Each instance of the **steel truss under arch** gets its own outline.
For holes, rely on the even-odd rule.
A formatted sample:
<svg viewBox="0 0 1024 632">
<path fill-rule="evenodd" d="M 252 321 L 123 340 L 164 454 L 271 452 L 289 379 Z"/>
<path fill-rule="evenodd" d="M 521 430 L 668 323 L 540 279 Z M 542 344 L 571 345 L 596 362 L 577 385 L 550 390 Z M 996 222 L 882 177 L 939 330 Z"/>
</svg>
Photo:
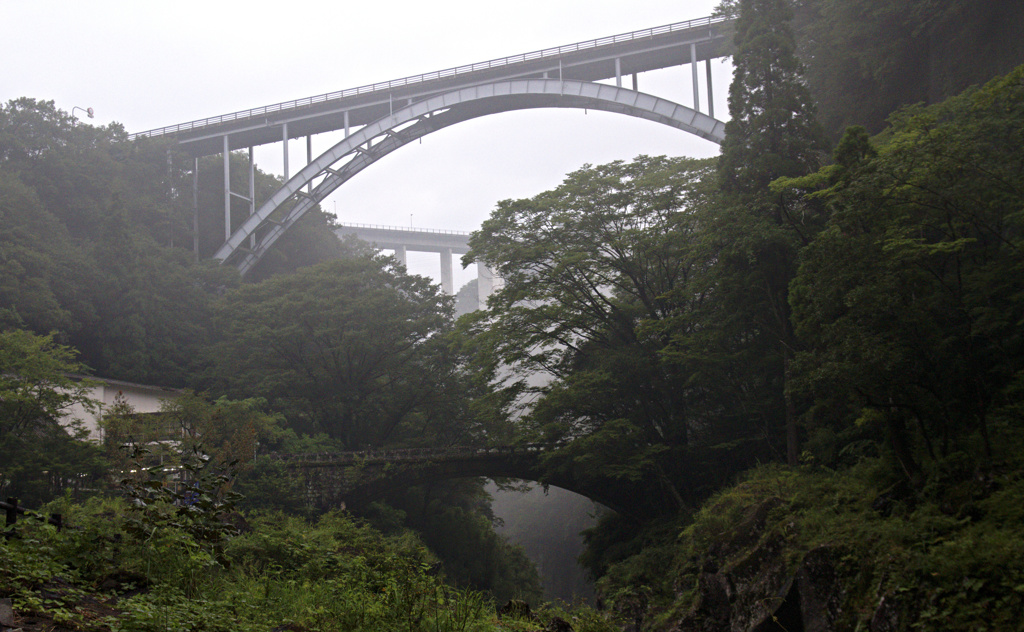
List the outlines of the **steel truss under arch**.
<svg viewBox="0 0 1024 632">
<path fill-rule="evenodd" d="M 661 123 L 693 134 L 716 143 L 722 143 L 725 124 L 707 115 L 665 99 L 628 89 L 604 84 L 552 79 L 523 79 L 474 86 L 435 96 L 413 103 L 357 130 L 313 160 L 285 183 L 231 235 L 214 255 L 216 259 L 235 265 L 243 276 L 249 272 L 276 241 L 310 209 L 359 172 L 393 151 L 428 134 L 464 121 L 506 111 L 553 107 L 601 110 L 624 114 Z M 252 235 L 260 237 L 254 248 L 250 247 Z M 320 184 L 312 185 L 320 177 Z"/>
</svg>

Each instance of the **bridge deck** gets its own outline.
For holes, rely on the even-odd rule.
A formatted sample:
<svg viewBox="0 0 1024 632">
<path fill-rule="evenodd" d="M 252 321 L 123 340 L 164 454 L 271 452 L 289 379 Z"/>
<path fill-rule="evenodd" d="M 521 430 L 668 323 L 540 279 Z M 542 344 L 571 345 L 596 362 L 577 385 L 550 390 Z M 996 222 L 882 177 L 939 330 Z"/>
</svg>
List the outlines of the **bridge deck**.
<svg viewBox="0 0 1024 632">
<path fill-rule="evenodd" d="M 131 138 L 173 135 L 195 157 L 222 153 L 222 137 L 228 134 L 231 150 L 282 141 L 282 126 L 286 124 L 288 138 L 295 138 L 343 129 L 347 125 L 357 127 L 379 119 L 394 110 L 433 95 L 469 86 L 516 78 L 556 78 L 579 81 L 597 81 L 617 77 L 615 60 L 619 60 L 619 75 L 623 76 L 690 62 L 690 45 L 694 43 L 698 62 L 726 55 L 732 19 L 708 17 L 468 65 L 271 105 L 133 134 Z"/>
<path fill-rule="evenodd" d="M 468 240 L 470 235 L 464 232 L 385 226 L 377 226 L 361 224 L 343 224 L 334 230 L 338 236 L 353 235 L 382 249 L 394 249 L 404 247 L 410 251 L 443 253 L 449 251 L 453 254 L 464 254 L 469 252 Z"/>
<path fill-rule="evenodd" d="M 312 453 L 271 453 L 264 455 L 294 467 L 316 467 L 329 466 L 340 467 L 358 464 L 417 463 L 484 458 L 536 455 L 555 447 L 542 444 L 525 444 L 513 446 L 493 446 L 487 447 L 457 446 L 434 448 L 373 449 L 360 451 Z"/>
</svg>

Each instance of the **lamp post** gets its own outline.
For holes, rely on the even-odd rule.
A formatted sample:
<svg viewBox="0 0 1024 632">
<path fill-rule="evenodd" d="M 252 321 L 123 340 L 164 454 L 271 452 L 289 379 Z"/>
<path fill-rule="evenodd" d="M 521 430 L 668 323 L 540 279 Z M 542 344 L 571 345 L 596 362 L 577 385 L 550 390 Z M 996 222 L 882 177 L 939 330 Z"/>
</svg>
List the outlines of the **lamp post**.
<svg viewBox="0 0 1024 632">
<path fill-rule="evenodd" d="M 74 115 L 75 110 L 81 110 L 86 113 L 88 118 L 94 118 L 94 111 L 92 107 L 87 108 L 83 108 L 76 106 L 74 106 L 71 113 L 73 121 L 73 126 L 77 119 Z"/>
</svg>

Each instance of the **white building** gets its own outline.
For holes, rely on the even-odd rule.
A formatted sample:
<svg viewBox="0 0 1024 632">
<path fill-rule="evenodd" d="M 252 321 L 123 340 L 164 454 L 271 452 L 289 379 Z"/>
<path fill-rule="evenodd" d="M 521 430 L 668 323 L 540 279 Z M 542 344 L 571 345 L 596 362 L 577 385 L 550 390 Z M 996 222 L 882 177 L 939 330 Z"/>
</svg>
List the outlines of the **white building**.
<svg viewBox="0 0 1024 632">
<path fill-rule="evenodd" d="M 184 391 L 163 387 L 138 384 L 123 381 L 76 375 L 71 377 L 75 379 L 87 379 L 96 385 L 88 389 L 88 398 L 100 405 L 95 412 L 88 411 L 78 403 L 68 409 L 64 419 L 70 420 L 80 420 L 89 434 L 87 438 L 100 443 L 103 439 L 103 431 L 99 423 L 104 411 L 113 406 L 119 395 L 138 414 L 161 412 L 162 402 L 178 399 L 184 395 Z"/>
</svg>

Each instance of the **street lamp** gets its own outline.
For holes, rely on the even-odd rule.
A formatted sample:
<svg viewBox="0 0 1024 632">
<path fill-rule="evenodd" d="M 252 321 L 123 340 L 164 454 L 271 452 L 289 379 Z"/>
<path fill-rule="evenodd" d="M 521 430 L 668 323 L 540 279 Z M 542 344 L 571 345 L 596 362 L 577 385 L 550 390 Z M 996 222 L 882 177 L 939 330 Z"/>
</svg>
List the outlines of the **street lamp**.
<svg viewBox="0 0 1024 632">
<path fill-rule="evenodd" d="M 94 118 L 94 111 L 92 107 L 86 108 L 82 108 L 75 105 L 72 109 L 73 126 L 77 120 L 74 115 L 75 110 L 81 110 L 87 114 L 90 119 Z"/>
</svg>

